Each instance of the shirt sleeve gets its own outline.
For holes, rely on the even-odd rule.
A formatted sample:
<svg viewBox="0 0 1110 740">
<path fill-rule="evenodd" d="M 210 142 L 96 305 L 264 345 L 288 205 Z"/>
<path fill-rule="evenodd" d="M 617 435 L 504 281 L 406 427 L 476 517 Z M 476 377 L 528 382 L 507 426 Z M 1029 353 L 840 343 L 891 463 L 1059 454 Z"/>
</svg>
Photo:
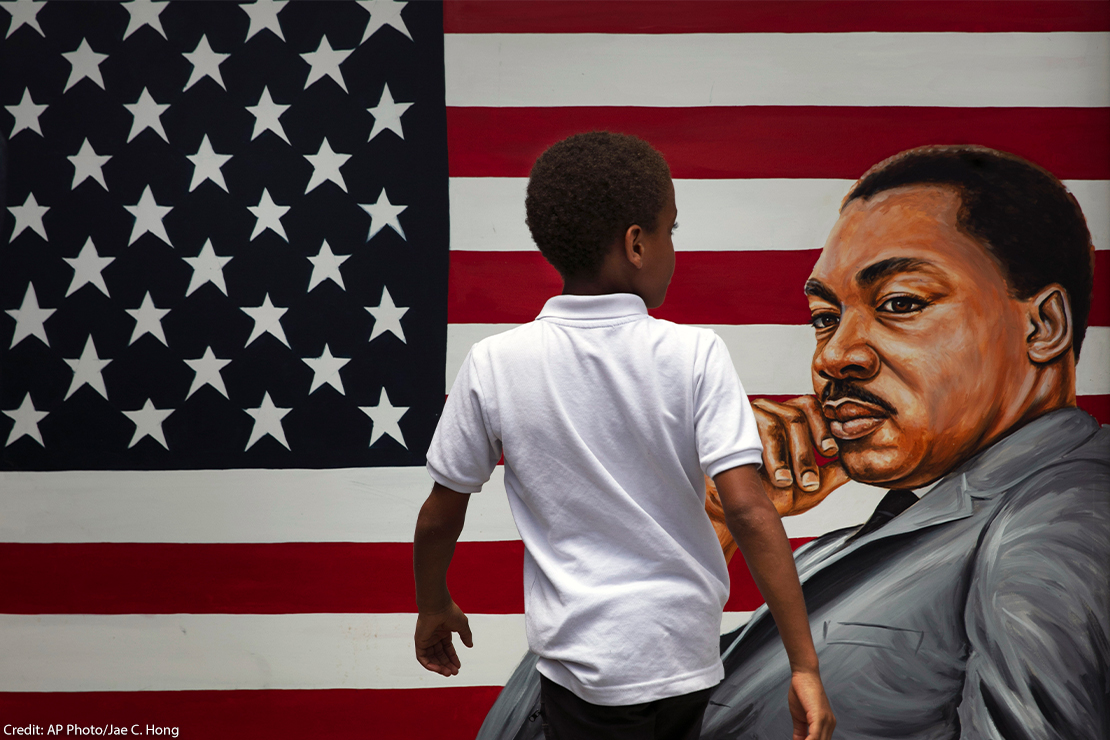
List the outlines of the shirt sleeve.
<svg viewBox="0 0 1110 740">
<path fill-rule="evenodd" d="M 762 448 L 754 415 L 723 340 L 713 333 L 707 347 L 700 377 L 695 377 L 694 400 L 694 418 L 697 449 L 703 472 L 711 478 L 724 471 L 742 465 L 751 464 L 762 465 Z"/>
<path fill-rule="evenodd" d="M 478 370 L 475 365 L 474 348 L 472 348 L 454 382 L 427 453 L 427 471 L 435 481 L 452 490 L 462 493 L 477 493 L 489 479 L 502 454 L 501 441 L 489 421 L 488 406 L 492 400 L 484 398 Z"/>
</svg>

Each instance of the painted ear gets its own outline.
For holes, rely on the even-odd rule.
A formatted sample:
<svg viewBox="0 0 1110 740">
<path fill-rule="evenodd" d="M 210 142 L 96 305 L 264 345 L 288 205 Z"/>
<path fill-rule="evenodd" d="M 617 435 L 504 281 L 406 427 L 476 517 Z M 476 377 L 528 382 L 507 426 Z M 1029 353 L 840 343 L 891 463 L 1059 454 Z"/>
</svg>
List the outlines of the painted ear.
<svg viewBox="0 0 1110 740">
<path fill-rule="evenodd" d="M 1053 284 L 1044 288 L 1027 301 L 1031 331 L 1027 337 L 1028 355 L 1034 363 L 1047 363 L 1055 360 L 1072 349 L 1073 335 L 1073 328 L 1069 298 L 1065 289 L 1061 285 Z"/>
<path fill-rule="evenodd" d="M 637 269 L 643 268 L 644 247 L 641 241 L 643 233 L 641 227 L 634 224 L 627 229 L 624 235 L 624 251 L 626 259 Z"/>
</svg>

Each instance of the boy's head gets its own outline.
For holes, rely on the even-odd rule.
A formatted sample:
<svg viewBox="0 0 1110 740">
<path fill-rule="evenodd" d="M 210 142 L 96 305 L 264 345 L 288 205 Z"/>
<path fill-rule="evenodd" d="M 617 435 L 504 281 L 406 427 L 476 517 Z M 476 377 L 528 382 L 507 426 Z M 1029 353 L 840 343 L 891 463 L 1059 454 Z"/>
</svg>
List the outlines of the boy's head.
<svg viewBox="0 0 1110 740">
<path fill-rule="evenodd" d="M 600 270 L 607 255 L 633 225 L 638 225 L 648 234 L 655 232 L 659 226 L 659 216 L 673 199 L 670 171 L 661 154 L 638 137 L 606 132 L 592 132 L 574 135 L 551 146 L 537 160 L 530 174 L 526 200 L 526 222 L 541 253 L 565 279 L 591 278 Z"/>
</svg>

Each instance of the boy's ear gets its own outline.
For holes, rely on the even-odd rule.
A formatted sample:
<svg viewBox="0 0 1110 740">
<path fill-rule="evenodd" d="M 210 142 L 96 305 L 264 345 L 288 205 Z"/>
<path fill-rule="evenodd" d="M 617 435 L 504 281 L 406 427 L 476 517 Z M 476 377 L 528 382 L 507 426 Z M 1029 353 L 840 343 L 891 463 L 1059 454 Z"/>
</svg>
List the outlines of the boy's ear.
<svg viewBox="0 0 1110 740">
<path fill-rule="evenodd" d="M 643 235 L 643 231 L 640 226 L 634 224 L 627 229 L 624 235 L 623 244 L 623 249 L 625 257 L 635 268 L 639 269 L 643 267 L 644 251 L 644 246 L 641 240 Z"/>
<path fill-rule="evenodd" d="M 1072 348 L 1073 328 L 1069 301 L 1065 289 L 1057 284 L 1050 284 L 1027 301 L 1030 330 L 1027 337 L 1028 356 L 1035 363 L 1041 364 L 1051 362 Z"/>
</svg>

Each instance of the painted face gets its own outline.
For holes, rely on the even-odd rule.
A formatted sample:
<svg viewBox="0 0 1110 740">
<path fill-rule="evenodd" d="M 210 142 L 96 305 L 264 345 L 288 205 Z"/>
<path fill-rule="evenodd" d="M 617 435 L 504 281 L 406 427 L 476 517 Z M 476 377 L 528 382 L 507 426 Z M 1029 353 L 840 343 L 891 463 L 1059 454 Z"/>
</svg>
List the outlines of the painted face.
<svg viewBox="0 0 1110 740">
<path fill-rule="evenodd" d="M 645 247 L 645 257 L 644 266 L 638 276 L 641 288 L 640 294 L 644 299 L 648 308 L 657 308 L 664 302 L 665 296 L 675 269 L 675 255 L 673 243 L 673 231 L 677 224 L 677 210 L 673 184 L 670 184 L 666 203 L 657 218 L 654 230 L 650 233 L 644 232 L 641 239 Z"/>
<path fill-rule="evenodd" d="M 817 343 L 812 369 L 814 388 L 849 475 L 860 481 L 895 487 L 918 487 L 943 475 L 1003 432 L 997 426 L 1002 410 L 1018 396 L 1029 375 L 1025 340 L 1027 329 L 1021 301 L 1010 297 L 999 263 L 983 246 L 956 228 L 960 197 L 952 189 L 930 186 L 909 186 L 879 193 L 868 200 L 849 203 L 836 224 L 806 286 Z"/>
</svg>

